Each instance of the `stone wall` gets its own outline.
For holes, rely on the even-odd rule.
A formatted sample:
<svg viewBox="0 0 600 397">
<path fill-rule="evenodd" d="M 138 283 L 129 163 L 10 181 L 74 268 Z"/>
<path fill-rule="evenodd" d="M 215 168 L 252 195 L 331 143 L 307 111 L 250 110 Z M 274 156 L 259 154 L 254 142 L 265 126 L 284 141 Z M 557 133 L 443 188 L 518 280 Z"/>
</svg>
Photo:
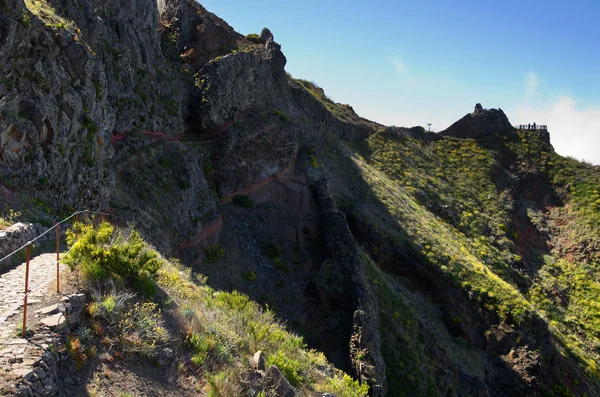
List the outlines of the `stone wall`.
<svg viewBox="0 0 600 397">
<path fill-rule="evenodd" d="M 19 222 L 6 229 L 0 231 L 0 259 L 14 251 L 48 230 L 48 228 L 40 224 L 24 223 Z M 4 260 L 0 261 L 0 271 L 5 268 L 14 264 L 20 263 L 25 260 L 25 248 L 14 255 Z M 34 243 L 34 247 L 38 248 L 44 244 L 55 240 L 56 236 L 55 231 L 51 231 L 45 235 Z M 61 237 L 64 236 L 64 231 L 69 225 L 64 225 L 61 230 Z"/>
<path fill-rule="evenodd" d="M 7 388 L 6 383 L 0 394 L 9 391 L 11 395 L 20 397 L 33 396 L 52 396 L 61 395 L 60 386 L 62 382 L 72 378 L 77 368 L 73 357 L 65 347 L 66 335 L 79 325 L 86 301 L 86 294 L 75 294 L 68 296 L 64 296 L 59 302 L 36 311 L 36 313 L 43 317 L 40 321 L 40 326 L 36 328 L 35 334 L 27 339 L 16 338 L 5 343 L 7 347 L 0 350 L 0 365 L 8 376 L 6 380 L 12 384 Z"/>
</svg>

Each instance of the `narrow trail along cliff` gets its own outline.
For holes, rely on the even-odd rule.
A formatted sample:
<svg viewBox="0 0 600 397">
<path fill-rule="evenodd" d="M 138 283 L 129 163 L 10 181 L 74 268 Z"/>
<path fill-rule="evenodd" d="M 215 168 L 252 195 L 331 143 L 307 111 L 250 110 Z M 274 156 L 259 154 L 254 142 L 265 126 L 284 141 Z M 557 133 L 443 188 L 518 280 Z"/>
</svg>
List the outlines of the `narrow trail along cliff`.
<svg viewBox="0 0 600 397">
<path fill-rule="evenodd" d="M 79 373 L 63 385 L 66 395 L 106 395 L 123 380 L 147 395 L 157 379 L 162 382 L 158 394 L 211 395 L 255 396 L 265 390 L 279 396 L 347 394 L 402 397 L 600 396 L 600 306 L 589 302 L 600 302 L 600 168 L 556 154 L 548 130 L 516 129 L 501 109 L 477 107 L 439 134 L 417 127 L 389 127 L 360 117 L 350 105 L 333 102 L 316 83 L 291 76 L 275 31 L 237 33 L 228 23 L 193 0 L 79 0 L 0 0 L 0 121 L 0 215 L 10 220 L 52 225 L 75 208 L 110 211 L 117 216 L 126 214 L 131 226 L 116 231 L 104 224 L 104 241 L 91 229 L 74 269 L 92 280 L 113 285 L 87 298 L 92 310 L 63 337 L 64 367 Z M 23 293 L 23 264 L 0 276 L 0 336 L 10 344 L 23 309 L 16 308 Z M 31 261 L 31 316 L 51 293 L 55 269 L 54 254 L 42 254 Z M 160 332 L 142 337 L 128 319 L 143 311 Z M 10 365 L 23 350 L 11 347 L 3 356 Z M 124 296 L 119 314 L 112 313 L 116 296 Z"/>
<path fill-rule="evenodd" d="M 16 329 L 22 326 L 23 308 L 23 303 L 25 284 L 26 263 L 23 263 L 0 275 L 0 343 L 5 343 L 20 337 Z M 28 310 L 31 315 L 40 305 L 51 297 L 60 296 L 56 291 L 56 253 L 44 253 L 31 258 L 29 266 L 29 290 L 31 291 L 28 295 Z M 61 264 L 61 271 L 65 270 L 65 266 Z"/>
</svg>

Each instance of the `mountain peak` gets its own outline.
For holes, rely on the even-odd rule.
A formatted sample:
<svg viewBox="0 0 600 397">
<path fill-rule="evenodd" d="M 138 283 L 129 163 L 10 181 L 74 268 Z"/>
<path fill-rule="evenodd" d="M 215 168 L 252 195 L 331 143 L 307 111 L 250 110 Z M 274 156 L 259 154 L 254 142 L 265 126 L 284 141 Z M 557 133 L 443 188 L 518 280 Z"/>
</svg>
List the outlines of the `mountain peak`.
<svg viewBox="0 0 600 397">
<path fill-rule="evenodd" d="M 462 138 L 477 138 L 491 134 L 499 131 L 508 130 L 514 130 L 507 117 L 501 109 L 484 109 L 480 103 L 476 103 L 473 113 L 469 113 L 446 129 L 440 132 L 441 135 Z"/>
</svg>

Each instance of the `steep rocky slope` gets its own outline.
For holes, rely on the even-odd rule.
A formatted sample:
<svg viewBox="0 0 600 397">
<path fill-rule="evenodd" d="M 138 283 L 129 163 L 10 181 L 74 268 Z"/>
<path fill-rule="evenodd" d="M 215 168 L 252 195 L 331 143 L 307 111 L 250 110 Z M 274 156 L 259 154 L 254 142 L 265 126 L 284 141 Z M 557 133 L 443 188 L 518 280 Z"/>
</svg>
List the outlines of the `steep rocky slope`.
<svg viewBox="0 0 600 397">
<path fill-rule="evenodd" d="M 397 396 L 436 395 L 452 396 L 571 395 L 597 395 L 597 310 L 586 302 L 597 300 L 599 168 L 557 156 L 545 135 L 514 130 L 502 110 L 478 108 L 440 134 L 427 133 L 423 128 L 385 127 L 357 116 L 351 106 L 334 103 L 313 83 L 285 74 L 286 59 L 277 41 L 245 37 L 197 3 L 186 0 L 92 1 L 0 0 L 0 86 L 0 195 L 6 208 L 20 208 L 25 219 L 54 219 L 69 208 L 103 208 L 129 218 L 164 255 L 179 257 L 185 265 L 207 275 L 212 288 L 241 291 L 274 310 L 312 346 L 323 351 L 334 364 L 370 386 L 371 394 Z"/>
</svg>

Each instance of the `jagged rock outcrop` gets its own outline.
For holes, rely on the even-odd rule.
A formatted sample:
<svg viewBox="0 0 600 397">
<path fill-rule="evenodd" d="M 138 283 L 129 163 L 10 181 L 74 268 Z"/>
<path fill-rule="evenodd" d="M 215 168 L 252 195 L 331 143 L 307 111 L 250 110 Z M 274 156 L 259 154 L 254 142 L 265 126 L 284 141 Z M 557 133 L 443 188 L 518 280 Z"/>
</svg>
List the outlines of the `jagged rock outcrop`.
<svg viewBox="0 0 600 397">
<path fill-rule="evenodd" d="M 349 105 L 334 104 L 314 83 L 311 88 L 285 73 L 286 58 L 266 27 L 261 33 L 261 44 L 253 45 L 224 21 L 192 0 L 139 0 L 125 3 L 114 0 L 52 1 L 57 20 L 28 11 L 23 0 L 6 0 L 7 7 L 0 1 L 0 57 L 6 61 L 0 65 L 0 183 L 25 199 L 27 195 L 53 210 L 71 206 L 82 208 L 110 207 L 120 214 L 134 214 L 129 218 L 164 255 L 176 255 L 180 249 L 194 246 L 208 229 L 222 227 L 227 214 L 219 207 L 231 196 L 265 181 L 278 181 L 281 174 L 295 167 L 299 154 L 316 144 L 325 146 L 322 167 L 312 166 L 311 172 L 327 174 L 327 162 L 341 161 L 334 144 L 324 145 L 327 140 L 359 140 L 375 132 L 435 142 L 443 137 L 476 138 L 514 130 L 501 109 L 484 109 L 479 103 L 472 112 L 439 134 L 428 133 L 421 127 L 406 128 L 384 127 L 360 118 Z M 386 365 L 382 357 L 378 302 L 363 271 L 360 251 L 343 214 L 337 207 L 325 179 L 316 185 L 322 226 L 313 241 L 324 244 L 323 264 L 336 263 L 329 267 L 307 261 L 307 295 L 317 290 L 316 302 L 325 304 L 316 311 L 328 318 L 307 321 L 308 328 L 324 339 L 314 323 L 319 323 L 344 346 L 335 352 L 356 377 L 369 384 L 375 397 L 386 393 Z M 455 386 L 472 394 L 487 392 L 487 385 L 445 362 L 447 355 L 433 342 L 427 343 L 432 359 L 440 361 L 439 389 L 450 394 Z M 520 351 L 511 358 L 533 368 L 533 357 Z M 476 333 L 474 325 L 466 322 L 458 334 Z M 331 287 L 322 282 L 328 271 L 337 285 Z M 399 249 L 396 240 L 389 242 L 390 251 Z M 186 264 L 201 262 L 195 257 Z M 341 173 L 335 177 L 342 179 L 349 175 Z M 451 323 L 458 315 L 447 316 Z"/>
<path fill-rule="evenodd" d="M 320 179 L 317 184 L 318 198 L 324 226 L 325 241 L 329 255 L 339 266 L 344 278 L 343 287 L 346 310 L 352 312 L 352 332 L 349 343 L 353 370 L 360 380 L 368 383 L 371 388 L 371 396 L 384 396 L 386 392 L 386 365 L 381 354 L 381 344 L 379 330 L 379 307 L 377 299 L 371 290 L 364 273 L 357 245 L 348 227 L 344 214 L 338 209 L 332 196 L 327 179 Z"/>
<path fill-rule="evenodd" d="M 265 48 L 267 48 L 268 49 L 271 43 L 274 39 L 273 35 L 269 29 L 265 27 L 266 28 L 263 28 L 261 32 L 260 37 L 261 42 L 265 44 Z"/>
<path fill-rule="evenodd" d="M 181 102 L 185 91 L 161 53 L 161 39 L 157 31 L 159 16 L 154 0 L 123 3 L 115 1 L 91 2 L 90 7 L 67 3 L 47 3 L 56 15 L 35 14 L 26 8 L 22 0 L 11 0 L 2 12 L 2 28 L 0 34 L 0 56 L 5 60 L 0 67 L 0 133 L 2 140 L 0 151 L 0 172 L 2 183 L 18 191 L 26 188 L 31 195 L 52 203 L 52 207 L 71 206 L 97 207 L 107 202 L 114 183 L 113 173 L 108 162 L 114 153 L 111 138 L 114 132 L 125 134 L 138 133 L 147 128 L 173 134 L 183 130 L 183 120 L 180 114 Z"/>
<path fill-rule="evenodd" d="M 483 109 L 480 103 L 476 105 L 473 113 L 469 113 L 446 129 L 439 133 L 443 136 L 449 136 L 461 138 L 479 138 L 493 133 L 514 130 L 507 117 L 501 109 Z"/>
<path fill-rule="evenodd" d="M 226 53 L 237 46 L 237 40 L 243 38 L 227 22 L 207 10 L 201 5 L 195 2 L 187 0 L 158 0 L 158 7 L 161 17 L 165 21 L 163 28 L 171 39 L 175 41 L 176 48 L 181 56 L 185 63 L 193 66 L 196 71 L 200 68 L 212 57 Z"/>
</svg>

